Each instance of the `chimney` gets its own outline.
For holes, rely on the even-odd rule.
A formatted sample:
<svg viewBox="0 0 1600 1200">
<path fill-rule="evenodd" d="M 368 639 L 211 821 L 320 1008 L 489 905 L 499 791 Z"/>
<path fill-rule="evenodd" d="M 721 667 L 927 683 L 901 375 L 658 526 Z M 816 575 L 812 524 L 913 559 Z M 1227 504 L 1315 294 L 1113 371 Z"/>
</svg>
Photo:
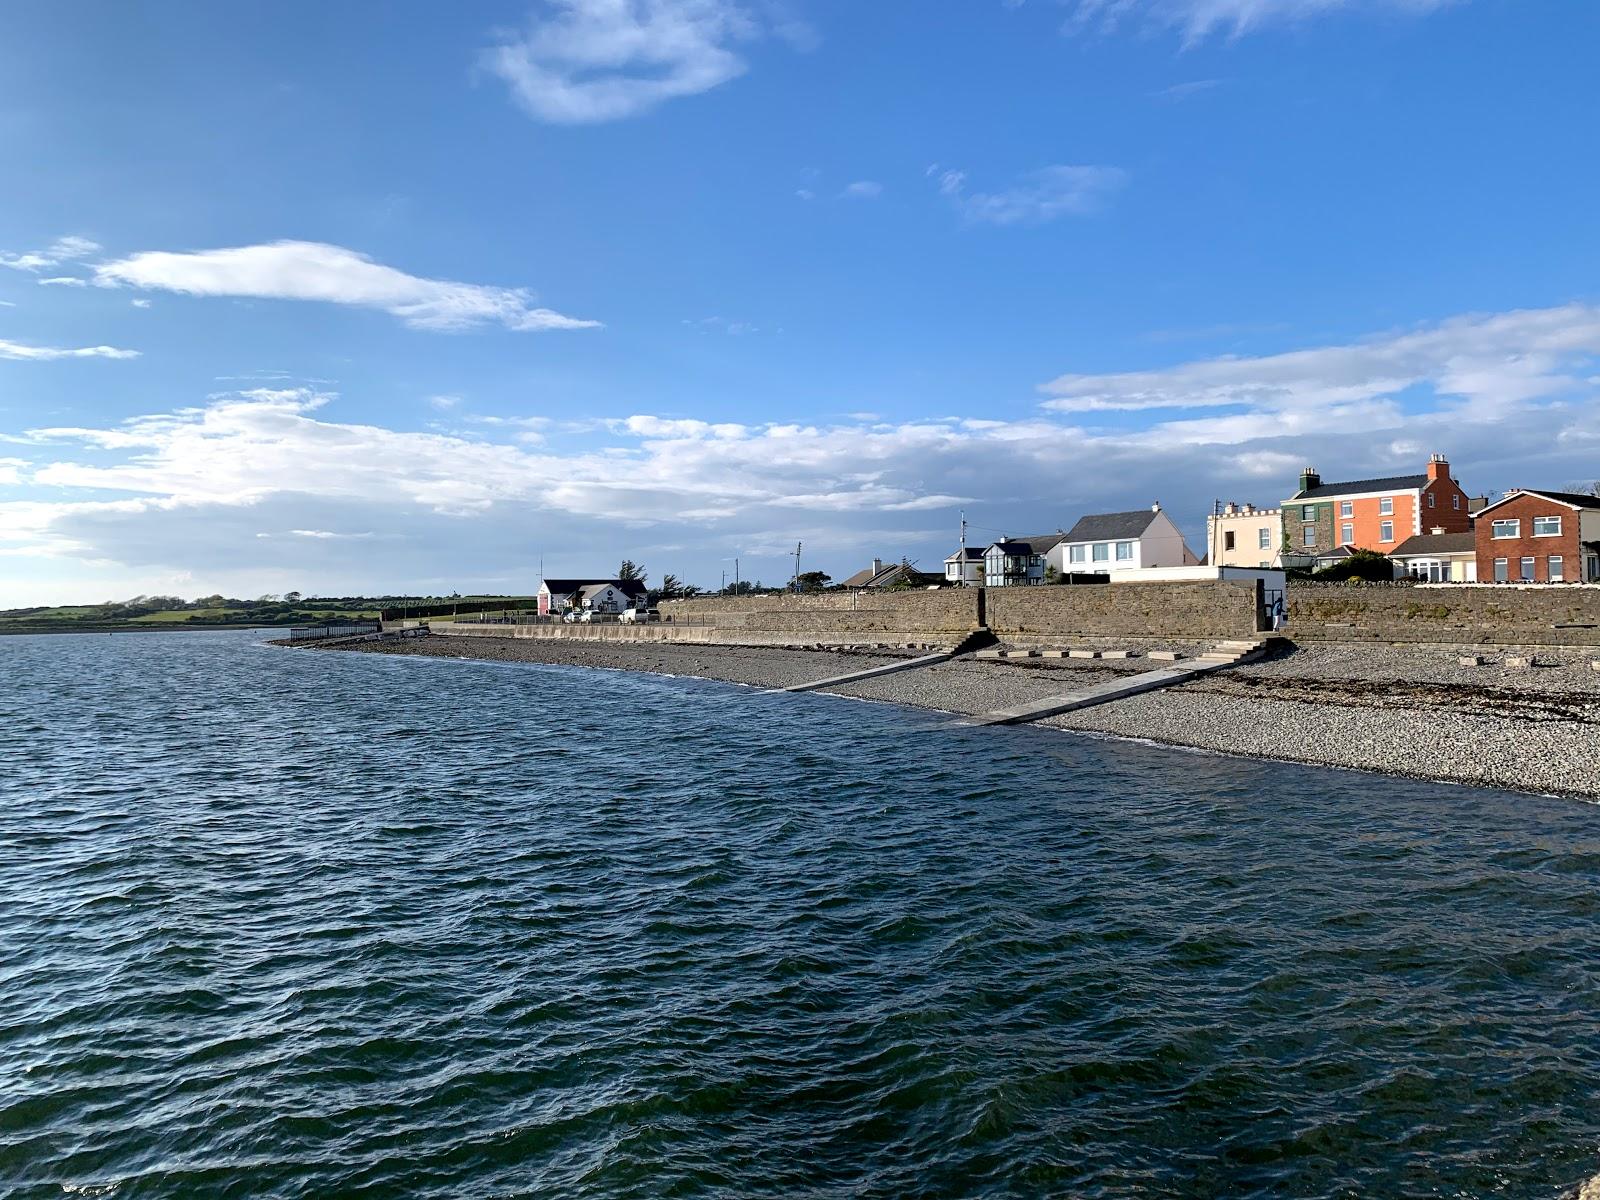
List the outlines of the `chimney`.
<svg viewBox="0 0 1600 1200">
<path fill-rule="evenodd" d="M 1303 493 L 1312 488 L 1320 486 L 1322 482 L 1320 476 L 1313 467 L 1308 466 L 1302 469 L 1299 480 L 1299 491 Z"/>
<path fill-rule="evenodd" d="M 1153 503 L 1151 507 L 1151 512 L 1160 512 L 1162 508 L 1158 500 L 1157 502 Z"/>
<path fill-rule="evenodd" d="M 1442 478 L 1448 478 L 1449 464 L 1442 455 L 1435 453 L 1430 456 L 1427 472 L 1427 477 L 1431 483 Z"/>
<path fill-rule="evenodd" d="M 875 575 L 881 573 L 883 570 L 883 564 L 881 558 L 875 556 L 872 561 L 872 570 Z"/>
</svg>

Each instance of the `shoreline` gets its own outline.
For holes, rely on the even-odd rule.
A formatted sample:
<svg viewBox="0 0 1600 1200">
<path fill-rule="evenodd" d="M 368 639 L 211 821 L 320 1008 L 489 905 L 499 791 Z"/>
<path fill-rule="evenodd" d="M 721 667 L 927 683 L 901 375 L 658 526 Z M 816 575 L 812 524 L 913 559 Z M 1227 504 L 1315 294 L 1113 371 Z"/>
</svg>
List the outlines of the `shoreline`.
<svg viewBox="0 0 1600 1200">
<path fill-rule="evenodd" d="M 1594 651 L 1539 648 L 1538 660 L 1551 665 L 1514 671 L 1498 663 L 1472 668 L 1459 666 L 1455 648 L 1316 645 L 1169 688 L 1034 722 L 1033 726 L 1211 754 L 1366 772 L 1425 781 L 1600 801 L 1600 672 L 1588 668 Z M 916 656 L 916 652 L 811 650 L 711 644 L 440 638 L 333 646 L 297 645 L 295 649 L 376 653 L 522 664 L 561 665 L 699 678 L 773 690 Z M 945 663 L 819 690 L 842 698 L 889 703 L 960 718 L 1073 690 L 1087 683 L 1152 668 L 1148 660 L 976 659 L 969 654 Z M 1174 643 L 1187 653 L 1200 648 Z"/>
</svg>

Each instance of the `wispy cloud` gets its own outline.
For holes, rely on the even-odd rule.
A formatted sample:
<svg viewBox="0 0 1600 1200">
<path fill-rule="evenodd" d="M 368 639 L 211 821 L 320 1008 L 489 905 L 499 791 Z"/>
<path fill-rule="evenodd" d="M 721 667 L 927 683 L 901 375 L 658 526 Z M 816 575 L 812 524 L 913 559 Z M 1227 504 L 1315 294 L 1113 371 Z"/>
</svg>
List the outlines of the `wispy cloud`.
<svg viewBox="0 0 1600 1200">
<path fill-rule="evenodd" d="M 557 124 L 588 124 L 622 119 L 642 114 L 669 100 L 704 93 L 744 74 L 748 64 L 734 47 L 772 31 L 801 46 L 813 37 L 805 26 L 789 17 L 766 22 L 737 0 L 543 0 L 524 28 L 484 53 L 483 66 L 508 84 L 517 102 L 534 118 Z"/>
<path fill-rule="evenodd" d="M 102 248 L 96 243 L 82 236 L 69 235 L 58 238 L 46 248 L 19 253 L 0 253 L 0 267 L 22 271 L 35 272 L 88 257 Z"/>
<path fill-rule="evenodd" d="M 87 358 L 128 359 L 139 357 L 140 351 L 121 349 L 105 345 L 75 348 L 65 348 L 31 345 L 0 339 L 0 359 L 27 361 L 50 361 L 64 359 Z"/>
<path fill-rule="evenodd" d="M 841 192 L 842 198 L 855 199 L 875 199 L 881 196 L 884 190 L 883 185 L 879 182 L 868 180 L 860 180 L 849 183 Z"/>
<path fill-rule="evenodd" d="M 1210 91 L 1220 86 L 1223 81 L 1219 79 L 1199 79 L 1177 83 L 1150 93 L 1152 98 L 1176 102 Z"/>
<path fill-rule="evenodd" d="M 1422 15 L 1465 0 L 1068 0 L 1071 8 L 1067 29 L 1112 32 L 1128 24 L 1175 29 L 1189 42 L 1196 42 L 1218 32 L 1237 37 L 1267 25 L 1302 21 L 1340 11 L 1361 11 L 1407 15 Z"/>
<path fill-rule="evenodd" d="M 477 285 L 415 276 L 377 262 L 363 254 L 335 245 L 298 241 L 281 242 L 196 252 L 147 251 L 95 267 L 95 283 L 107 287 L 126 286 L 204 296 L 313 301 L 379 309 L 414 327 L 438 331 L 459 331 L 491 323 L 522 332 L 599 328 L 598 321 L 576 319 L 534 304 L 529 289 Z"/>
<path fill-rule="evenodd" d="M 936 180 L 940 193 L 949 199 L 967 220 L 1000 225 L 1040 224 L 1065 216 L 1083 216 L 1101 210 L 1111 197 L 1128 185 L 1130 173 L 1118 167 L 1055 165 L 1024 175 L 1010 188 L 993 192 L 971 191 L 966 172 L 934 165 L 926 173 Z"/>
</svg>

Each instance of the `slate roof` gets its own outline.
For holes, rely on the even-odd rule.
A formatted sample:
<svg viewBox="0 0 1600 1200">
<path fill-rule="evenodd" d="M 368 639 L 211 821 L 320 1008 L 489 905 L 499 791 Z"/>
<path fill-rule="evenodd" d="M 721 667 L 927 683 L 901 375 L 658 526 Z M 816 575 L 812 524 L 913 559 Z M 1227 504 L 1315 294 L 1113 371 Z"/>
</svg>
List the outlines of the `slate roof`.
<svg viewBox="0 0 1600 1200">
<path fill-rule="evenodd" d="M 1431 554 L 1472 553 L 1476 548 L 1476 536 L 1473 532 L 1414 535 L 1389 552 L 1391 557 Z"/>
<path fill-rule="evenodd" d="M 1326 483 L 1301 491 L 1290 497 L 1288 502 L 1322 499 L 1348 495 L 1378 492 L 1398 492 L 1424 488 L 1428 482 L 1428 476 L 1424 474 L 1410 475 L 1330 483 Z"/>
<path fill-rule="evenodd" d="M 631 599 L 645 595 L 648 590 L 647 585 L 637 580 L 624 581 L 613 579 L 595 580 L 546 578 L 542 585 L 554 596 L 565 596 L 591 588 L 603 587 L 608 585 L 616 588 Z"/>
<path fill-rule="evenodd" d="M 1487 510 L 1523 495 L 1531 495 L 1575 506 L 1581 508 L 1600 509 L 1600 497 L 1585 494 L 1526 488 L 1516 490 L 1511 494 L 1487 506 Z"/>
<path fill-rule="evenodd" d="M 990 549 L 998 547 L 1007 555 L 1031 554 L 1044 555 L 1056 546 L 1067 540 L 1068 536 L 1058 531 L 1050 534 L 1002 539 L 991 545 Z"/>
<path fill-rule="evenodd" d="M 855 588 L 870 587 L 885 587 L 896 583 L 903 574 L 911 584 L 932 584 L 940 582 L 939 577 L 920 572 L 904 563 L 892 563 L 877 571 L 870 568 L 860 571 L 840 582 L 839 586 Z"/>
<path fill-rule="evenodd" d="M 966 561 L 981 561 L 986 553 L 984 547 L 967 546 L 964 551 Z M 962 551 L 958 550 L 945 558 L 946 563 L 957 561 L 962 557 Z"/>
<path fill-rule="evenodd" d="M 1061 540 L 1072 542 L 1123 540 L 1137 539 L 1147 530 L 1159 514 L 1156 510 L 1143 509 L 1133 511 L 1083 516 Z"/>
</svg>

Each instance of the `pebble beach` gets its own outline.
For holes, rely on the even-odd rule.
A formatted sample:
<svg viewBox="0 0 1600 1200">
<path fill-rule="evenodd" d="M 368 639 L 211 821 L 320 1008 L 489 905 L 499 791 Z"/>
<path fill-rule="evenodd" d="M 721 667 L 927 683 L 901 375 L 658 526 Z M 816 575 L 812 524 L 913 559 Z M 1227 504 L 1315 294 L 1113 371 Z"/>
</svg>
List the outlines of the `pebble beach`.
<svg viewBox="0 0 1600 1200">
<path fill-rule="evenodd" d="M 1460 650 L 1450 646 L 1310 645 L 1169 688 L 1042 720 L 1037 725 L 1085 734 L 1129 738 L 1217 753 L 1259 757 L 1467 784 L 1600 799 L 1600 672 L 1591 665 L 1600 655 L 1595 649 L 1508 648 Z M 351 651 L 574 666 L 699 677 L 764 688 L 783 688 L 918 656 L 922 651 L 898 649 L 823 650 L 723 645 L 434 637 L 403 641 L 360 643 L 337 648 Z M 940 664 L 825 689 L 841 696 L 969 715 L 1054 696 L 1119 675 L 1155 667 L 1144 655 L 1128 659 L 980 658 L 968 655 Z M 1161 647 L 1193 656 L 1204 646 L 1164 642 Z M 1462 665 L 1463 653 L 1484 657 L 1480 665 Z"/>
</svg>

